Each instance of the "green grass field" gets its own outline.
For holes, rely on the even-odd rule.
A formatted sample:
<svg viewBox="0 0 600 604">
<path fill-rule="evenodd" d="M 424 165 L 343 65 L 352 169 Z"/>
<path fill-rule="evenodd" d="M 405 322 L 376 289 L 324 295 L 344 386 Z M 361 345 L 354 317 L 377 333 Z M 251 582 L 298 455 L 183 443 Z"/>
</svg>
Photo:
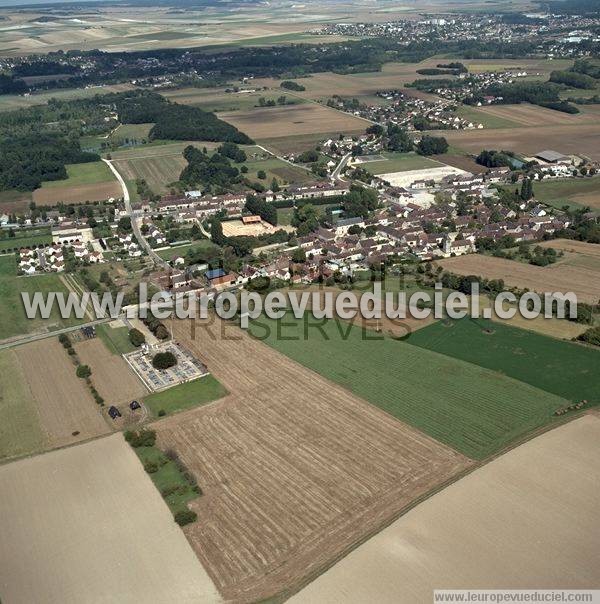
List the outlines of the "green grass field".
<svg viewBox="0 0 600 604">
<path fill-rule="evenodd" d="M 389 173 L 440 167 L 439 163 L 415 153 L 405 153 L 385 152 L 381 154 L 387 159 L 381 161 L 369 162 L 358 165 L 375 175 Z"/>
<path fill-rule="evenodd" d="M 138 158 L 144 158 L 177 155 L 181 155 L 187 146 L 192 145 L 200 148 L 207 147 L 207 149 L 213 149 L 219 146 L 219 143 L 211 142 L 186 141 L 178 142 L 158 140 L 148 144 L 136 147 L 125 148 L 110 152 L 111 158 L 115 160 Z"/>
<path fill-rule="evenodd" d="M 302 183 L 314 180 L 314 176 L 306 170 L 291 165 L 274 157 L 255 161 L 249 159 L 245 164 L 248 168 L 249 172 L 246 176 L 251 180 L 255 182 L 260 182 L 269 187 L 273 178 L 275 178 L 281 183 Z M 261 181 L 257 176 L 258 170 L 262 170 L 266 172 L 267 178 Z"/>
<path fill-rule="evenodd" d="M 156 194 L 164 194 L 168 193 L 168 185 L 179 180 L 180 175 L 187 163 L 182 154 L 151 157 L 134 158 L 123 160 L 117 160 L 114 164 L 120 173 L 127 182 L 132 182 L 136 191 L 135 182 L 138 178 L 146 181 L 152 191 Z"/>
<path fill-rule="evenodd" d="M 86 98 L 90 98 L 99 94 L 106 94 L 112 92 L 119 92 L 135 88 L 128 84 L 118 84 L 114 85 L 98 86 L 87 88 L 64 89 L 38 93 L 27 96 L 19 95 L 0 95 L 0 112 L 13 110 L 31 106 L 47 104 L 50 99 L 54 98 L 62 100 L 68 100 Z"/>
<path fill-rule="evenodd" d="M 66 167 L 68 178 L 64 180 L 53 181 L 49 181 L 42 183 L 42 188 L 51 188 L 86 185 L 113 181 L 115 178 L 110 169 L 103 161 L 78 164 L 67 164 Z"/>
<path fill-rule="evenodd" d="M 549 203 L 553 202 L 558 205 L 573 204 L 574 200 L 570 199 L 574 196 L 595 193 L 600 197 L 600 176 L 595 177 L 577 178 L 553 180 L 544 180 L 534 183 L 535 198 L 545 203 Z M 575 202 L 580 207 L 583 204 Z"/>
<path fill-rule="evenodd" d="M 413 426 L 474 459 L 482 459 L 496 452 L 531 431 L 552 421 L 552 412 L 566 404 L 565 399 L 485 368 L 336 321 L 316 321 L 306 313 L 304 320 L 298 320 L 289 315 L 279 322 L 263 318 L 252 325 L 251 332 L 267 344 L 326 378 L 343 386 L 397 418 Z"/>
<path fill-rule="evenodd" d="M 600 403 L 600 351 L 570 342 L 563 341 L 495 322 L 467 319 L 450 323 L 438 322 L 412 334 L 409 341 L 412 345 L 431 350 L 487 368 L 564 398 L 574 401 L 585 399 L 591 402 Z"/>
<path fill-rule="evenodd" d="M 127 327 L 112 328 L 107 324 L 99 324 L 96 328 L 97 335 L 104 343 L 108 350 L 114 354 L 119 355 L 126 354 L 135 350 L 136 349 L 131 343 L 129 339 L 129 331 Z"/>
<path fill-rule="evenodd" d="M 38 316 L 31 320 L 26 317 L 20 292 L 28 292 L 32 297 L 35 292 L 47 293 L 53 291 L 68 295 L 69 291 L 62 282 L 57 274 L 46 274 L 37 276 L 21 277 L 16 277 L 16 263 L 13 255 L 0 256 L 0 340 L 36 331 L 57 329 L 63 327 L 73 326 L 84 322 L 75 318 L 62 319 L 59 314 L 58 309 L 54 308 L 48 319 L 43 319 Z"/>
<path fill-rule="evenodd" d="M 168 261 L 172 260 L 176 256 L 181 256 L 185 258 L 187 252 L 191 249 L 208 249 L 206 250 L 214 249 L 215 253 L 218 253 L 218 247 L 213 244 L 208 240 L 199 240 L 192 243 L 157 251 L 157 254 L 163 259 Z"/>
<path fill-rule="evenodd" d="M 262 96 L 267 101 L 272 100 L 276 102 L 281 95 L 286 96 L 287 104 L 301 104 L 309 101 L 292 95 L 287 90 L 249 92 L 235 93 L 227 93 L 225 89 L 193 88 L 186 87 L 178 89 L 166 90 L 161 94 L 175 102 L 195 106 L 207 111 L 218 112 L 242 110 L 248 110 L 259 106 L 259 100 Z"/>
<path fill-rule="evenodd" d="M 9 457 L 29 454 L 43 449 L 46 441 L 40 425 L 34 400 L 28 386 L 21 366 L 13 350 L 0 351 L 0 459 Z"/>
<path fill-rule="evenodd" d="M 158 470 L 148 474 L 174 515 L 178 511 L 187 509 L 186 504 L 199 496 L 177 466 L 177 464 L 156 447 L 138 447 L 133 449 L 144 466 L 148 463 L 153 463 L 158 466 Z"/>
<path fill-rule="evenodd" d="M 473 122 L 476 125 L 480 123 L 486 128 L 490 129 L 499 128 L 512 128 L 519 127 L 519 124 L 504 118 L 498 117 L 468 105 L 461 105 L 456 112 L 458 116 Z"/>
<path fill-rule="evenodd" d="M 110 137 L 111 142 L 121 145 L 127 143 L 127 141 L 136 140 L 141 142 L 143 140 L 148 140 L 150 130 L 151 130 L 154 124 L 152 123 L 147 123 L 143 124 L 122 124 L 114 130 Z"/>
<path fill-rule="evenodd" d="M 156 418 L 162 409 L 168 415 L 194 407 L 203 405 L 223 397 L 227 394 L 227 391 L 211 374 L 202 378 L 176 386 L 160 392 L 154 393 L 144 398 L 144 403 Z"/>
<path fill-rule="evenodd" d="M 4 253 L 13 252 L 14 248 L 30 247 L 34 247 L 39 245 L 52 243 L 52 236 L 49 228 L 38 228 L 15 231 L 15 237 L 9 237 L 7 231 L 2 231 L 2 235 L 0 239 L 0 253 Z"/>
</svg>

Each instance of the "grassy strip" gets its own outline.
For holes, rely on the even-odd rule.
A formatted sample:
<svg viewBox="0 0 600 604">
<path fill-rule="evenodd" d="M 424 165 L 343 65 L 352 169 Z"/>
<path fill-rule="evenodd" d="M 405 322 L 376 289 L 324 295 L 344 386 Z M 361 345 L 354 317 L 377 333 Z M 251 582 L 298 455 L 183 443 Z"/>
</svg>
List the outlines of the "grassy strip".
<svg viewBox="0 0 600 604">
<path fill-rule="evenodd" d="M 187 469 L 174 451 L 163 452 L 155 446 L 156 436 L 154 431 L 143 430 L 139 432 L 126 432 L 125 437 L 136 453 L 142 464 L 172 512 L 177 523 L 181 526 L 196 521 L 197 515 L 188 509 L 187 504 L 203 494 L 194 477 Z"/>
<path fill-rule="evenodd" d="M 155 417 L 167 415 L 212 402 L 226 395 L 227 391 L 211 374 L 196 380 L 175 386 L 166 390 L 154 393 L 143 399 L 144 404 L 152 413 Z"/>
<path fill-rule="evenodd" d="M 9 349 L 0 351 L 0 459 L 37 452 L 42 450 L 46 444 L 46 439 L 40 423 L 35 401 L 29 389 L 23 369 L 14 351 Z"/>
<path fill-rule="evenodd" d="M 98 336 L 103 342 L 109 351 L 116 355 L 126 354 L 135 350 L 136 350 L 129 338 L 129 331 L 126 327 L 112 328 L 108 325 L 104 324 L 96 325 L 96 332 Z"/>
</svg>

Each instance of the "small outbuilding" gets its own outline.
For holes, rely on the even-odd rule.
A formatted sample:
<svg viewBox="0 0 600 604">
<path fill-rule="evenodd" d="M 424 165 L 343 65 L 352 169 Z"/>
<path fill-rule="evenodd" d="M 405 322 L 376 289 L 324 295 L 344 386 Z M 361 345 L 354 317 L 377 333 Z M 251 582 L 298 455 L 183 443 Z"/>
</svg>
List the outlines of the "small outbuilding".
<svg viewBox="0 0 600 604">
<path fill-rule="evenodd" d="M 118 408 L 114 406 L 110 406 L 112 407 L 109 407 L 108 412 L 109 415 L 113 420 L 118 418 L 122 416 L 122 415 Z"/>
</svg>

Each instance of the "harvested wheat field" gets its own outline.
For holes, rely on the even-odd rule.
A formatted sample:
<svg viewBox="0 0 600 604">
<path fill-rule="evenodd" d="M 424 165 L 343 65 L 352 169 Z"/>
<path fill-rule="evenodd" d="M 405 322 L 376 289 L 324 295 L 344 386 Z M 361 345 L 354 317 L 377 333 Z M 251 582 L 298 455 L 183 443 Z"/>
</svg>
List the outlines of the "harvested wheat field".
<svg viewBox="0 0 600 604">
<path fill-rule="evenodd" d="M 600 480 L 600 416 L 587 415 L 542 435 L 478 469 L 424 502 L 354 551 L 289 601 L 296 604 L 319 602 L 357 604 L 372 601 L 378 604 L 432 602 L 433 589 L 596 589 L 600 580 Z"/>
<path fill-rule="evenodd" d="M 481 113 L 498 117 L 526 126 L 539 126 L 570 125 L 591 122 L 595 121 L 594 115 L 590 113 L 569 114 L 562 112 L 526 103 L 511 105 L 491 105 L 478 108 Z"/>
<path fill-rule="evenodd" d="M 245 111 L 220 113 L 219 118 L 233 125 L 251 137 L 258 140 L 335 131 L 342 133 L 363 132 L 370 122 L 352 116 L 330 108 L 312 103 L 297 105 L 256 109 Z"/>
<path fill-rule="evenodd" d="M 594 304 L 600 299 L 600 267 L 576 266 L 561 262 L 545 267 L 541 267 L 509 260 L 476 254 L 436 261 L 444 269 L 456 274 L 481 276 L 490 279 L 503 279 L 507 286 L 530 289 L 539 293 L 552 292 L 572 292 L 576 294 L 579 301 Z"/>
<path fill-rule="evenodd" d="M 85 184 L 73 186 L 60 187 L 60 186 L 36 189 L 33 193 L 33 201 L 38 204 L 54 204 L 62 202 L 67 203 L 80 203 L 96 201 L 102 201 L 112 198 L 118 198 L 122 196 L 122 192 L 118 181 L 92 184 Z"/>
<path fill-rule="evenodd" d="M 42 429 L 46 433 L 48 448 L 55 448 L 105 434 L 111 431 L 89 391 L 84 380 L 76 378 L 76 369 L 66 351 L 55 338 L 51 338 L 23 345 L 15 349 L 35 401 Z"/>
<path fill-rule="evenodd" d="M 101 339 L 97 338 L 75 344 L 75 350 L 82 363 L 88 365 L 92 370 L 92 380 L 100 395 L 110 404 L 125 402 L 146 396 L 148 391 L 132 370 L 125 360 L 121 356 L 113 354 L 108 350 Z"/>
<path fill-rule="evenodd" d="M 575 254 L 586 256 L 597 259 L 599 271 L 600 269 L 600 245 L 581 241 L 566 239 L 556 239 L 539 243 L 540 246 L 546 248 L 551 248 Z"/>
<path fill-rule="evenodd" d="M 596 121 L 591 123 L 571 125 L 551 125 L 514 128 L 504 128 L 477 130 L 444 131 L 443 135 L 452 146 L 477 154 L 484 149 L 498 149 L 509 150 L 529 155 L 535 154 L 545 149 L 554 149 L 562 153 L 578 155 L 583 154 L 594 160 L 600 160 L 600 146 L 597 142 L 600 138 L 600 124 Z"/>
<path fill-rule="evenodd" d="M 164 419 L 154 425 L 162 449 L 174 449 L 197 478 L 204 495 L 190 504 L 201 520 L 183 529 L 197 555 L 225 599 L 250 603 L 293 588 L 330 565 L 335 559 L 397 516 L 407 505 L 471 465 L 468 459 L 295 363 L 238 329 L 215 318 L 210 326 L 195 323 L 195 336 L 190 335 L 191 323 L 182 321 L 175 324 L 175 337 L 201 359 L 231 394 L 218 402 Z"/>
<path fill-rule="evenodd" d="M 181 602 L 186 604 L 219 602 L 219 596 L 172 517 L 171 513 L 133 451 L 119 433 L 109 437 L 5 465 L 0 468 L 0 558 L 0 591 L 4 603 L 21 604 L 40 602 L 47 604 L 78 604 L 82 602 L 161 603 Z"/>
</svg>

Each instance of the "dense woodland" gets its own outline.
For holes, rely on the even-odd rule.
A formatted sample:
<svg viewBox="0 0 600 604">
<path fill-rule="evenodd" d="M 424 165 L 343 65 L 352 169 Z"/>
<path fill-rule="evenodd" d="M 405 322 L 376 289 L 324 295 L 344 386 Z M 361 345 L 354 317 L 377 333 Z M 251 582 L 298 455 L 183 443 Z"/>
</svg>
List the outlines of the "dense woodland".
<svg viewBox="0 0 600 604">
<path fill-rule="evenodd" d="M 0 189 L 32 190 L 39 187 L 43 181 L 66 179 L 67 175 L 65 164 L 100 160 L 98 154 L 81 151 L 80 136 L 108 133 L 118 124 L 155 123 L 149 135 L 149 139 L 222 141 L 226 143 L 252 143 L 251 139 L 211 113 L 196 108 L 171 103 L 159 94 L 143 91 L 99 95 L 89 99 L 62 101 L 53 99 L 45 106 L 38 106 L 0 114 Z M 205 169 L 201 176 L 192 169 L 185 175 L 189 182 L 195 180 L 211 185 L 228 187 L 239 179 L 238 169 L 229 167 L 229 160 L 224 156 L 218 155 L 208 162 L 209 173 Z M 243 152 L 234 145 L 225 148 L 229 153 L 236 152 L 238 159 Z"/>
<path fill-rule="evenodd" d="M 207 112 L 195 107 L 172 103 L 157 93 L 140 91 L 119 94 L 115 102 L 120 122 L 130 124 L 155 123 L 149 134 L 150 139 L 223 141 L 244 144 L 252 144 L 252 140 L 233 126 L 217 118 L 214 113 Z"/>
<path fill-rule="evenodd" d="M 232 165 L 230 159 L 220 153 L 208 154 L 206 150 L 201 150 L 192 146 L 187 146 L 183 154 L 188 164 L 181 173 L 180 180 L 187 188 L 211 190 L 217 193 L 230 190 L 237 184 L 242 183 L 242 177 L 240 171 Z"/>
<path fill-rule="evenodd" d="M 64 137 L 59 134 L 40 134 L 27 135 L 15 138 L 0 138 L 0 190 L 15 189 L 25 191 L 32 190 L 39 187 L 43 181 L 50 181 L 66 179 L 67 175 L 65 164 L 72 163 L 82 163 L 100 160 L 99 156 L 81 151 L 78 139 Z"/>
</svg>

